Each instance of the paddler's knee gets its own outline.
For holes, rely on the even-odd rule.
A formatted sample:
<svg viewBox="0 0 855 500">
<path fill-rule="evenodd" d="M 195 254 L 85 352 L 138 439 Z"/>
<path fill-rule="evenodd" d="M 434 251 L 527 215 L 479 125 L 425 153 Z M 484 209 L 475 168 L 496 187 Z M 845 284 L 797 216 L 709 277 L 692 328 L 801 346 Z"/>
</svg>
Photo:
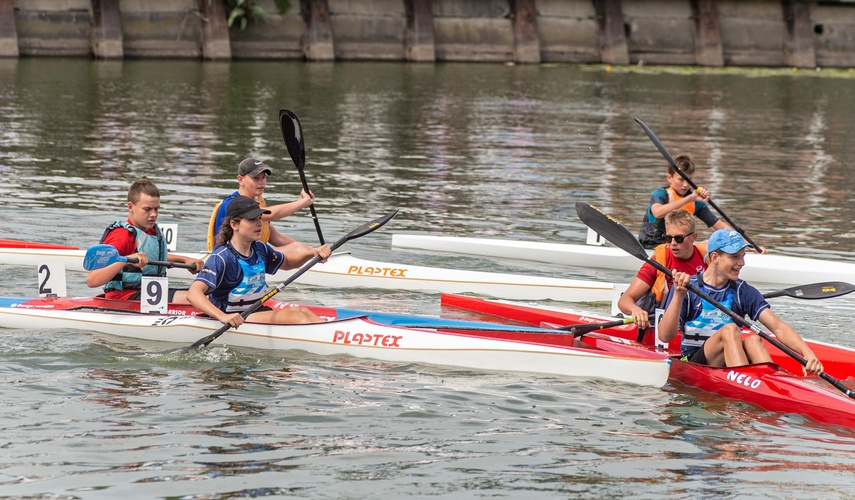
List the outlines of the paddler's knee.
<svg viewBox="0 0 855 500">
<path fill-rule="evenodd" d="M 720 328 L 719 333 L 724 341 L 729 342 L 740 342 L 742 335 L 741 329 L 734 323 L 730 323 L 725 325 Z"/>
<path fill-rule="evenodd" d="M 748 335 L 743 340 L 743 344 L 747 352 L 750 349 L 756 349 L 765 348 L 762 338 L 757 335 Z"/>
</svg>

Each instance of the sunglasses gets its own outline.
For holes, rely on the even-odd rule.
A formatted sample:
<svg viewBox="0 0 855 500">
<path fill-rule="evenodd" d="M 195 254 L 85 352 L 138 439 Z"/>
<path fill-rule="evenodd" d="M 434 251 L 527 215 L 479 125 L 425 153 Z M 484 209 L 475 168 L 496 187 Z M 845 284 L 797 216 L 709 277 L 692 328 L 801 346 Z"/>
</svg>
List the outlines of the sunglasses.
<svg viewBox="0 0 855 500">
<path fill-rule="evenodd" d="M 671 235 L 665 234 L 664 238 L 667 243 L 671 243 L 672 239 L 676 241 L 676 243 L 681 244 L 684 242 L 685 238 L 690 236 L 696 233 L 692 232 L 684 235 Z"/>
</svg>

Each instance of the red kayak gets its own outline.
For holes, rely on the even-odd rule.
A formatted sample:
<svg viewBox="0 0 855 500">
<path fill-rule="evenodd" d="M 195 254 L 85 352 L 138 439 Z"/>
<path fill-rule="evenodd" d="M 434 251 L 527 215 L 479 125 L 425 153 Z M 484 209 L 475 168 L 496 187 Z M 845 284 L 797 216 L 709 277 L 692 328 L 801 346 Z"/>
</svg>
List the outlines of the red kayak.
<svg viewBox="0 0 855 500">
<path fill-rule="evenodd" d="M 770 411 L 801 414 L 819 422 L 855 428 L 855 400 L 818 379 L 802 377 L 802 365 L 767 343 L 774 362 L 739 367 L 719 368 L 680 361 L 678 357 L 673 357 L 670 378 L 674 381 L 726 397 L 751 403 Z M 537 307 L 516 303 L 451 294 L 442 294 L 442 307 L 458 308 L 481 315 L 478 319 L 499 318 L 532 325 L 558 325 L 595 324 L 607 322 L 610 318 L 596 317 L 564 310 Z M 855 375 L 855 349 L 806 340 L 830 374 L 839 379 L 853 379 Z M 598 330 L 601 334 L 636 341 L 639 330 L 632 324 Z M 653 349 L 653 332 L 645 332 L 642 341 L 647 349 Z M 679 338 L 667 349 L 674 354 L 679 353 Z"/>
</svg>

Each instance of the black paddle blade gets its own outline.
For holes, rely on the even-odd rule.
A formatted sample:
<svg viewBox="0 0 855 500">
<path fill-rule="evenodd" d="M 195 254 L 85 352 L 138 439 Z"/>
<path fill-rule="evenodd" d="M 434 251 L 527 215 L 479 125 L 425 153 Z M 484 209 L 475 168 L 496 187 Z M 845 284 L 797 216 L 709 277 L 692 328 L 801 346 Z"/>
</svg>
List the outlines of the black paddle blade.
<svg viewBox="0 0 855 500">
<path fill-rule="evenodd" d="M 638 118 L 633 118 L 641 127 L 663 156 L 669 163 L 694 189 L 699 188 L 693 182 L 676 164 L 674 159 L 665 147 L 648 126 Z"/>
<path fill-rule="evenodd" d="M 577 202 L 575 205 L 578 217 L 590 228 L 610 242 L 633 256 L 642 260 L 647 260 L 648 256 L 647 252 L 633 234 L 623 226 L 620 222 L 589 204 L 582 202 Z"/>
<path fill-rule="evenodd" d="M 350 232 L 334 243 L 330 248 L 334 249 L 348 241 L 358 238 L 374 231 L 385 225 L 397 215 L 398 211 L 397 209 L 388 214 L 366 223 Z"/>
<path fill-rule="evenodd" d="M 855 291 L 855 285 L 845 282 L 821 282 L 793 287 L 782 290 L 768 292 L 763 294 L 764 298 L 770 298 L 786 296 L 798 299 L 813 300 L 823 299 L 836 297 L 848 294 Z"/>
<path fill-rule="evenodd" d="M 279 114 L 279 118 L 280 126 L 285 144 L 291 158 L 298 170 L 302 171 L 305 164 L 305 149 L 301 125 L 296 115 L 292 112 L 286 109 L 280 109 Z"/>
</svg>

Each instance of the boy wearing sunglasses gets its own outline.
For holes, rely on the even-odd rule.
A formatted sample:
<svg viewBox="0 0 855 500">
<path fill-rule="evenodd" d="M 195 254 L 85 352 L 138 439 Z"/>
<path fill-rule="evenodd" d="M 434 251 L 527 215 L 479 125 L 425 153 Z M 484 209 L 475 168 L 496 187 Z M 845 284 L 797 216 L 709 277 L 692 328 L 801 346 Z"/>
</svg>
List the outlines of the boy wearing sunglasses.
<svg viewBox="0 0 855 500">
<path fill-rule="evenodd" d="M 684 210 L 675 210 L 664 216 L 665 233 L 663 237 L 664 242 L 656 247 L 652 258 L 670 270 L 678 270 L 691 275 L 701 272 L 706 268 L 703 257 L 706 251 L 706 244 L 695 245 L 697 238 L 694 215 Z M 645 261 L 629 286 L 618 301 L 618 308 L 625 314 L 631 316 L 640 329 L 647 329 L 650 325 L 650 318 L 655 312 L 655 308 L 663 308 L 671 285 L 672 279 Z"/>
<path fill-rule="evenodd" d="M 649 204 L 639 235 L 639 240 L 644 248 L 652 249 L 665 242 L 664 236 L 666 232 L 664 217 L 675 210 L 684 210 L 696 216 L 708 226 L 718 229 L 731 227 L 726 223 L 718 219 L 707 203 L 711 194 L 705 189 L 700 187 L 698 191 L 692 190 L 691 185 L 669 163 L 667 177 L 668 186 L 659 188 L 652 192 Z M 695 165 L 692 156 L 685 153 L 675 156 L 674 161 L 683 173 L 690 178 L 694 175 Z"/>
</svg>

